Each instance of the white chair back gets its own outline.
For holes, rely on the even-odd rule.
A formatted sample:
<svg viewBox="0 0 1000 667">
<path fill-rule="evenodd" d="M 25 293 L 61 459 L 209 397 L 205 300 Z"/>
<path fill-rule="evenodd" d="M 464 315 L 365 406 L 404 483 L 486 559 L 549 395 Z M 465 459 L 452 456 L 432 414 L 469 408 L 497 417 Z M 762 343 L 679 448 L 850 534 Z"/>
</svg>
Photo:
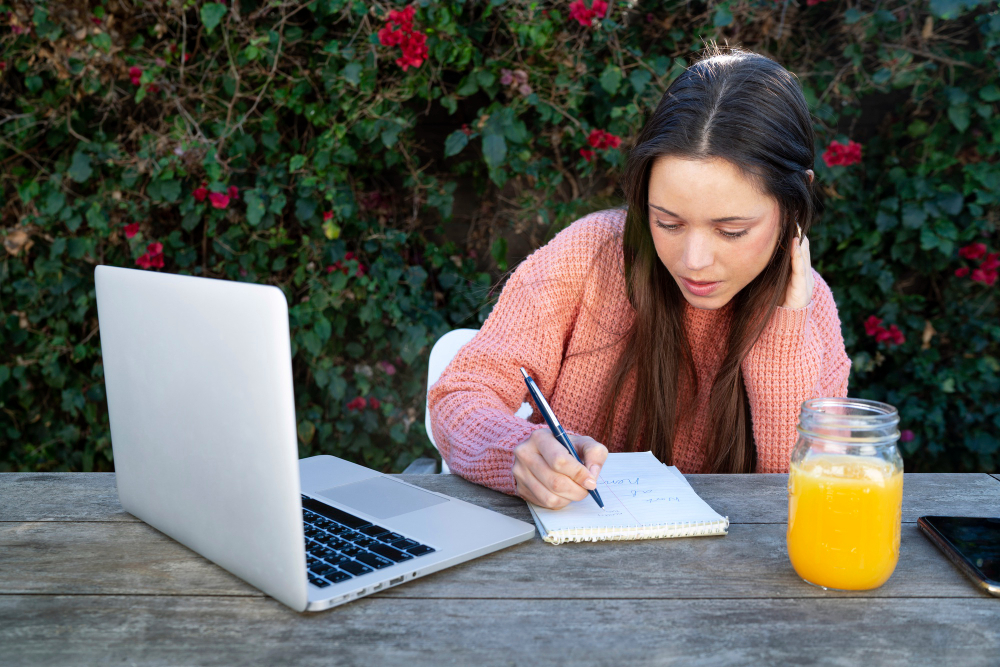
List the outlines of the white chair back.
<svg viewBox="0 0 1000 667">
<path fill-rule="evenodd" d="M 432 347 L 428 364 L 428 371 L 427 386 L 428 390 L 439 378 L 449 363 L 457 354 L 462 347 L 474 337 L 479 329 L 455 329 L 443 335 Z M 432 433 L 430 412 L 425 399 L 425 426 L 428 437 L 437 450 L 438 448 Z M 516 415 L 526 419 L 534 411 L 528 403 L 523 403 Z M 442 455 L 441 460 L 441 473 L 450 473 L 450 470 Z"/>
</svg>

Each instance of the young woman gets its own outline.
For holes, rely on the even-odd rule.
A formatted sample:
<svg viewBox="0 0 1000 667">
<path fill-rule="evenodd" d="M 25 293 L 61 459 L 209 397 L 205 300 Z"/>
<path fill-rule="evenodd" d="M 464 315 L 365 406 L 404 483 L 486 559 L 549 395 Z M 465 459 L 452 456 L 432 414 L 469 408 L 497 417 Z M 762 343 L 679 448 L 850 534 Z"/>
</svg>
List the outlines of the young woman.
<svg viewBox="0 0 1000 667">
<path fill-rule="evenodd" d="M 765 56 L 736 50 L 710 53 L 671 83 L 628 155 L 621 181 L 627 208 L 594 213 L 575 222 L 524 261 L 507 282 L 494 309 L 475 338 L 462 349 L 428 393 L 434 438 L 452 470 L 467 479 L 554 509 L 586 497 L 609 451 L 650 451 L 683 472 L 785 472 L 788 468 L 800 403 L 815 396 L 845 396 L 850 366 L 831 289 L 811 267 L 807 235 L 816 210 L 813 190 L 814 136 L 807 104 L 793 75 Z M 536 409 L 527 421 L 514 415 L 527 396 L 521 365 L 534 377 L 586 463 L 579 465 L 552 436 Z"/>
</svg>

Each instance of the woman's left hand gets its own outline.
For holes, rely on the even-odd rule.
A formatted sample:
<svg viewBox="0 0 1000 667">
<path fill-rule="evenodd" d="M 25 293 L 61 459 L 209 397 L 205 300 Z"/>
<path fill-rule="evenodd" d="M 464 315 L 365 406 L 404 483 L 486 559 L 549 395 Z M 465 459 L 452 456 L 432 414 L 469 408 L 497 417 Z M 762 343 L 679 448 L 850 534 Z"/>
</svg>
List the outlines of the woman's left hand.
<svg viewBox="0 0 1000 667">
<path fill-rule="evenodd" d="M 787 288 L 783 308 L 798 309 L 808 306 L 812 298 L 814 283 L 814 279 L 811 266 L 809 242 L 807 237 L 802 236 L 801 240 L 797 236 L 793 241 L 791 256 L 792 260 L 792 267 L 791 274 Z"/>
</svg>

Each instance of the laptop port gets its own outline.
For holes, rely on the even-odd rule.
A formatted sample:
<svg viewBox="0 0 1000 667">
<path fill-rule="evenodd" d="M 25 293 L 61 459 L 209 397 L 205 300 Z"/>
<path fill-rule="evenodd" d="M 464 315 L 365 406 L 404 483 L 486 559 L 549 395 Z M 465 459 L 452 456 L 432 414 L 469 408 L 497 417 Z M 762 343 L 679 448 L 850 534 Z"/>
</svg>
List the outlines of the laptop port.
<svg viewBox="0 0 1000 667">
<path fill-rule="evenodd" d="M 396 585 L 403 582 L 405 578 L 405 575 L 390 580 L 389 585 L 391 586 Z"/>
<path fill-rule="evenodd" d="M 374 586 L 373 585 L 372 592 L 380 590 L 382 588 L 382 584 L 381 583 Z"/>
</svg>

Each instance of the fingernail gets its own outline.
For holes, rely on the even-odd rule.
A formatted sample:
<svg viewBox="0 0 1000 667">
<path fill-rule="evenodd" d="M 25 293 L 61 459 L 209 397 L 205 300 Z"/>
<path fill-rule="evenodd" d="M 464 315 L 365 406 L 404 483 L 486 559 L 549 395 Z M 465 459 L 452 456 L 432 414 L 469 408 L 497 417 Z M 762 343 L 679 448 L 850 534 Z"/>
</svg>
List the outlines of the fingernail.
<svg viewBox="0 0 1000 667">
<path fill-rule="evenodd" d="M 588 478 L 584 483 L 584 487 L 588 489 L 592 490 L 596 488 L 596 482 L 593 478 Z"/>
<path fill-rule="evenodd" d="M 590 467 L 590 471 L 592 475 L 595 479 L 599 476 L 599 466 L 595 464 Z"/>
</svg>

